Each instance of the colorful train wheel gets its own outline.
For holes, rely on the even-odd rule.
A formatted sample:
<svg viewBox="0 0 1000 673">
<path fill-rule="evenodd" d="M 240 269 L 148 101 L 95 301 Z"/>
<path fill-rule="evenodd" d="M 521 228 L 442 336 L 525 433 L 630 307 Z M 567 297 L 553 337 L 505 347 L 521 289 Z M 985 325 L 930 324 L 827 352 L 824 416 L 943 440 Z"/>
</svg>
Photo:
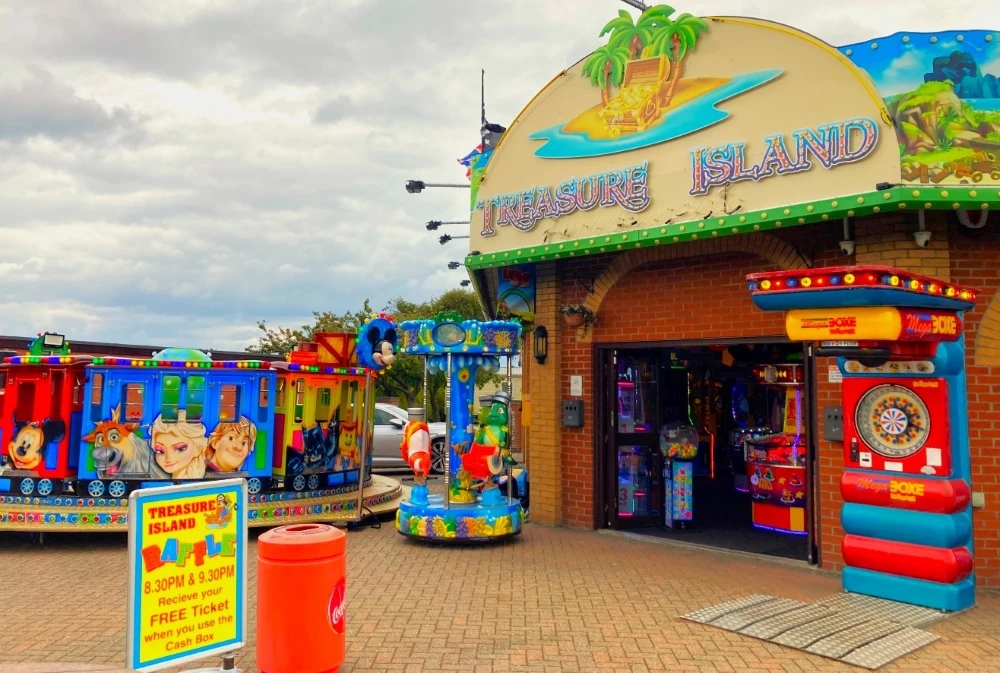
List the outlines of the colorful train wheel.
<svg viewBox="0 0 1000 673">
<path fill-rule="evenodd" d="M 20 481 L 19 488 L 21 494 L 25 496 L 31 496 L 35 491 L 35 483 L 34 479 L 30 478 L 25 478 Z"/>
<path fill-rule="evenodd" d="M 105 486 L 102 481 L 95 480 L 87 483 L 87 493 L 92 497 L 99 497 L 103 495 L 105 491 Z"/>
<path fill-rule="evenodd" d="M 45 497 L 51 495 L 54 489 L 53 483 L 50 479 L 44 478 L 38 481 L 37 487 L 37 491 L 38 495 Z"/>
<path fill-rule="evenodd" d="M 248 480 L 247 485 L 249 494 L 255 495 L 261 492 L 263 486 L 261 481 L 259 478 L 253 477 Z"/>
<path fill-rule="evenodd" d="M 298 492 L 302 491 L 306 486 L 306 477 L 303 475 L 298 475 L 293 478 L 292 483 L 292 489 Z"/>
<path fill-rule="evenodd" d="M 319 475 L 314 474 L 309 476 L 307 482 L 309 490 L 314 490 L 318 489 L 320 483 L 320 479 Z"/>
<path fill-rule="evenodd" d="M 127 493 L 127 486 L 125 482 L 121 480 L 113 480 L 108 487 L 108 493 L 113 498 L 121 498 Z"/>
</svg>

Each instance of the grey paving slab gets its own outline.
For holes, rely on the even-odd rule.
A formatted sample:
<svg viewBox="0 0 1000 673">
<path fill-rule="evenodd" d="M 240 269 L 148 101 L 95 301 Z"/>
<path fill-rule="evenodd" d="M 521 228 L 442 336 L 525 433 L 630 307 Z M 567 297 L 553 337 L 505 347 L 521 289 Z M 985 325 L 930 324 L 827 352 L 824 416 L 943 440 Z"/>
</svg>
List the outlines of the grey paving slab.
<svg viewBox="0 0 1000 673">
<path fill-rule="evenodd" d="M 911 627 L 904 627 L 903 629 L 859 648 L 843 656 L 840 660 L 845 663 L 874 670 L 921 648 L 939 639 L 937 635 Z"/>
<path fill-rule="evenodd" d="M 830 615 L 831 611 L 828 607 L 817 605 L 806 605 L 806 606 L 753 623 L 738 631 L 742 634 L 766 640 L 772 639 L 787 631 L 809 623 Z"/>
<path fill-rule="evenodd" d="M 728 613 L 733 612 L 761 603 L 776 600 L 774 596 L 758 595 L 752 595 L 747 597 L 733 600 L 709 607 L 681 616 L 682 619 L 702 623 L 708 623 Z"/>
<path fill-rule="evenodd" d="M 831 658 L 838 659 L 859 648 L 891 634 L 901 631 L 905 627 L 895 622 L 877 621 L 866 621 L 849 628 L 832 634 L 820 640 L 805 648 L 805 651 Z"/>
<path fill-rule="evenodd" d="M 760 603 L 723 615 L 708 624 L 727 630 L 738 631 L 754 623 L 807 606 L 805 603 L 788 599 L 776 599 Z"/>
<path fill-rule="evenodd" d="M 947 617 L 948 613 L 932 609 L 859 594 L 839 593 L 815 602 L 821 605 L 825 605 L 836 611 L 849 612 L 862 612 L 868 615 L 872 620 L 890 621 L 913 627 L 925 626 Z"/>
</svg>

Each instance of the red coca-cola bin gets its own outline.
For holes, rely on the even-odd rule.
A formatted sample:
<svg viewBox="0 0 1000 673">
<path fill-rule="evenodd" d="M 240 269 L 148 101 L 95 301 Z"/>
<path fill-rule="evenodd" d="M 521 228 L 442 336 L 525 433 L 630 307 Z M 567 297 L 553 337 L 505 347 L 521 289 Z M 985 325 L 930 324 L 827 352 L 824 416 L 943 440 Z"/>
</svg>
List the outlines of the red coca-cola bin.
<svg viewBox="0 0 1000 673">
<path fill-rule="evenodd" d="M 274 528 L 258 537 L 258 586 L 256 664 L 261 673 L 336 673 L 345 661 L 346 639 L 346 533 L 331 526 L 311 523 Z"/>
</svg>

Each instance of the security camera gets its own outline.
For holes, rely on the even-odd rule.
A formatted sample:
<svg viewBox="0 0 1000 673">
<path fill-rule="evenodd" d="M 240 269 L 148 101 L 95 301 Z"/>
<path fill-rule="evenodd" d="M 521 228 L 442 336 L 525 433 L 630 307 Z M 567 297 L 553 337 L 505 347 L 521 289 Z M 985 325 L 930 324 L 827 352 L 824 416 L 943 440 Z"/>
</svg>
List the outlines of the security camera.
<svg viewBox="0 0 1000 673">
<path fill-rule="evenodd" d="M 840 242 L 840 247 L 841 253 L 845 256 L 849 256 L 853 254 L 855 250 L 855 242 L 851 240 L 845 240 Z"/>
<path fill-rule="evenodd" d="M 931 237 L 931 231 L 919 230 L 913 234 L 917 247 L 926 248 L 929 244 Z"/>
</svg>

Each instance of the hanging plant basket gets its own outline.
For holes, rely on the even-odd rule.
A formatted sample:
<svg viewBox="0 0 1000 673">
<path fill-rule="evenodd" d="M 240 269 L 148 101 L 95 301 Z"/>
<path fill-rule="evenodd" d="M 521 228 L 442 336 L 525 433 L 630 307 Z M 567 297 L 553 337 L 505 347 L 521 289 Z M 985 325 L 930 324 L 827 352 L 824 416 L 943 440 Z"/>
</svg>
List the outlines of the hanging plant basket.
<svg viewBox="0 0 1000 673">
<path fill-rule="evenodd" d="M 584 327 L 586 330 L 595 320 L 595 316 L 593 312 L 584 305 L 577 304 L 575 305 L 565 305 L 560 307 L 558 311 L 562 314 L 565 325 L 573 329 Z"/>
</svg>

